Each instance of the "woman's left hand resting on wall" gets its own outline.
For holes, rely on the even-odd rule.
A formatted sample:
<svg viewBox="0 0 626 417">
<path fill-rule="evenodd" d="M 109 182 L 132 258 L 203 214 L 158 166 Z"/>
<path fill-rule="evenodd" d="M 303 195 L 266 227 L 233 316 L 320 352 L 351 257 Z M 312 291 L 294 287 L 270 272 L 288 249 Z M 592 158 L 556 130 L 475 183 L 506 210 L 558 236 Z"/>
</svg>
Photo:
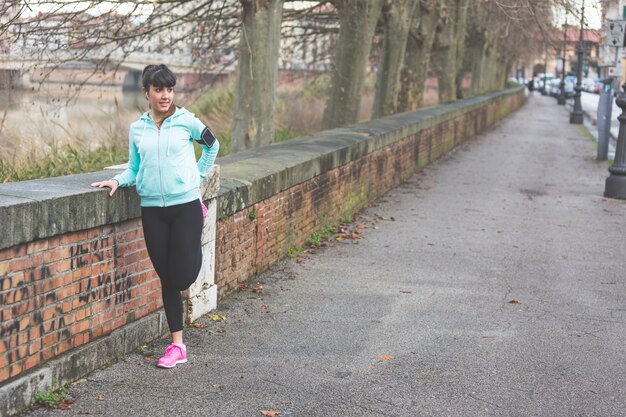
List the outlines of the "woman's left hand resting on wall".
<svg viewBox="0 0 626 417">
<path fill-rule="evenodd" d="M 119 185 L 118 181 L 114 179 L 98 182 L 95 182 L 90 185 L 93 187 L 104 188 L 104 187 L 112 189 L 109 193 L 110 196 L 114 196 L 113 195 L 116 191 Z"/>
</svg>

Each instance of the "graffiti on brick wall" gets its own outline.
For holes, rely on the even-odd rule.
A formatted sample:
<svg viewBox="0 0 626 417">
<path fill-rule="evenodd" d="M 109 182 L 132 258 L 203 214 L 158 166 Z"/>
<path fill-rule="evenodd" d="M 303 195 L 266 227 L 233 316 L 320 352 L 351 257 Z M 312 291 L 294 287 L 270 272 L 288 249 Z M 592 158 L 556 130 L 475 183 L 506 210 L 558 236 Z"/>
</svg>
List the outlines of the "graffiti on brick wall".
<svg viewBox="0 0 626 417">
<path fill-rule="evenodd" d="M 55 289 L 44 292 L 45 283 L 54 278 L 49 267 L 45 265 L 39 266 L 21 275 L 11 275 L 5 273 L 0 276 L 0 288 L 10 289 L 0 293 L 0 306 L 10 306 L 2 311 L 0 318 L 0 340 L 5 351 L 10 374 L 21 369 L 15 369 L 17 363 L 29 356 L 28 346 L 37 339 L 41 338 L 42 347 L 38 353 L 40 363 L 50 357 L 45 348 L 72 339 L 73 335 L 66 322 L 67 311 L 63 311 L 64 302 L 76 295 L 82 305 L 103 299 L 106 304 L 120 304 L 130 300 L 131 279 L 128 272 L 118 273 L 117 248 L 109 244 L 109 236 L 86 243 L 75 244 L 70 247 L 70 271 L 74 272 L 85 268 L 89 269 L 86 278 L 79 283 L 79 294 L 60 295 Z M 111 260 L 110 266 L 95 276 L 91 276 L 92 265 Z"/>
<path fill-rule="evenodd" d="M 101 299 L 105 299 L 107 304 L 113 303 L 118 304 L 128 301 L 130 298 L 130 293 L 131 281 L 127 272 L 120 274 L 115 274 L 111 273 L 105 274 L 101 274 L 97 276 L 97 286 L 93 288 L 94 279 L 89 279 L 86 284 L 80 283 L 80 294 L 79 299 L 82 303 L 86 303 Z"/>
<path fill-rule="evenodd" d="M 81 303 L 87 303 L 99 300 L 106 300 L 107 305 L 112 302 L 116 304 L 124 303 L 130 299 L 130 294 L 131 280 L 127 272 L 119 273 L 117 261 L 117 247 L 114 245 L 112 260 L 113 264 L 110 272 L 98 274 L 94 279 L 89 279 L 79 284 L 79 299 Z M 92 241 L 94 242 L 74 245 L 71 249 L 71 270 L 79 269 L 93 263 L 101 262 L 104 258 L 99 249 L 103 249 L 109 247 L 108 238 Z"/>
<path fill-rule="evenodd" d="M 2 320 L 0 327 L 0 338 L 7 353 L 10 373 L 14 363 L 28 356 L 28 350 L 16 350 L 18 343 L 17 335 L 22 330 L 20 322 L 32 311 L 28 324 L 28 328 L 38 328 L 41 337 L 59 330 L 59 340 L 69 340 L 72 336 L 70 331 L 66 328 L 65 320 L 63 314 L 62 305 L 57 305 L 54 312 L 49 320 L 44 321 L 43 313 L 46 306 L 53 305 L 58 301 L 56 292 L 44 293 L 42 283 L 51 276 L 49 268 L 46 266 L 42 266 L 25 275 L 23 280 L 15 283 L 17 288 L 13 291 L 0 295 L 0 304 L 5 305 L 12 303 L 10 320 Z M 0 288 L 14 288 L 14 279 L 6 274 L 0 278 Z M 43 351 L 40 351 L 40 360 L 43 360 Z"/>
<path fill-rule="evenodd" d="M 100 250 L 105 249 L 109 246 L 109 238 L 105 237 L 88 243 L 77 244 L 70 247 L 71 263 L 71 269 L 74 270 L 87 266 L 93 263 L 101 262 L 103 260 L 103 256 Z M 117 265 L 117 253 L 113 257 L 113 261 L 116 267 Z"/>
</svg>

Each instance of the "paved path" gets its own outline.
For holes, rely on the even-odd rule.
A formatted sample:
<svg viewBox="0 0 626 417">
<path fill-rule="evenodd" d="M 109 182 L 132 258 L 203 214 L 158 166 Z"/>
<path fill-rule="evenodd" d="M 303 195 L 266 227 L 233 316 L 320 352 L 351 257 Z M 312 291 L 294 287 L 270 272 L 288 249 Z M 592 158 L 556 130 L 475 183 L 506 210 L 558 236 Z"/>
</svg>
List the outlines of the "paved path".
<svg viewBox="0 0 626 417">
<path fill-rule="evenodd" d="M 608 166 L 596 162 L 594 144 L 582 127 L 568 124 L 568 113 L 551 98 L 534 95 L 528 104 L 489 132 L 465 144 L 365 210 L 352 226 L 364 239 L 333 240 L 327 247 L 280 264 L 259 279 L 264 292 L 243 291 L 221 302 L 218 313 L 228 316 L 226 322 L 199 321 L 207 327 L 187 329 L 190 363 L 168 371 L 157 369 L 139 353 L 131 354 L 113 366 L 94 373 L 70 390 L 76 400 L 71 411 L 34 411 L 31 416 L 260 416 L 263 409 L 280 411 L 279 417 L 550 416 L 626 416 L 626 275 L 625 202 L 602 198 Z M 164 339 L 149 346 L 159 353 L 167 343 Z"/>
</svg>

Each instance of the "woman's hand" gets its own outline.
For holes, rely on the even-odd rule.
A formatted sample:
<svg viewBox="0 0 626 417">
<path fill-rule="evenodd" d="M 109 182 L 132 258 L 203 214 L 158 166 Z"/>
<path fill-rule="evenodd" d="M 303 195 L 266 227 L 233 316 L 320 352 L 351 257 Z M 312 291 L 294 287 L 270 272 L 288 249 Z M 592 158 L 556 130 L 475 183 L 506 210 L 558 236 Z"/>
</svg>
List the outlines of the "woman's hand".
<svg viewBox="0 0 626 417">
<path fill-rule="evenodd" d="M 92 187 L 96 187 L 101 188 L 106 187 L 112 189 L 109 193 L 110 196 L 113 196 L 119 186 L 118 180 L 112 179 L 108 180 L 99 182 L 95 182 L 91 184 Z"/>
</svg>

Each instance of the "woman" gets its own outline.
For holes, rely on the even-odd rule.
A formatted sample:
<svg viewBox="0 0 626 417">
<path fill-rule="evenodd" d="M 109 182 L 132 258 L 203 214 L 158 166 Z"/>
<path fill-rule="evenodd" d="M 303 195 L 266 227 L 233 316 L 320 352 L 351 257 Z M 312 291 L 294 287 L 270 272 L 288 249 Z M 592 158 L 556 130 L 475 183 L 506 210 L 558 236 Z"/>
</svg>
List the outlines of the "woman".
<svg viewBox="0 0 626 417">
<path fill-rule="evenodd" d="M 211 130 L 190 112 L 174 105 L 175 76 L 166 65 L 147 65 L 142 73 L 142 90 L 149 104 L 149 110 L 130 126 L 129 139 L 129 164 L 125 171 L 109 180 L 90 184 L 95 187 L 109 187 L 111 197 L 118 188 L 134 185 L 141 199 L 141 211 L 145 242 L 149 256 L 161 282 L 163 304 L 172 339 L 164 354 L 157 362 L 157 367 L 172 368 L 178 364 L 187 362 L 186 347 L 183 341 L 183 305 L 181 291 L 185 290 L 196 280 L 202 263 L 201 240 L 202 226 L 205 209 L 199 197 L 199 187 L 202 179 L 209 173 L 219 149 L 219 144 Z M 193 144 L 194 140 L 202 146 L 202 156 L 196 164 Z"/>
</svg>

